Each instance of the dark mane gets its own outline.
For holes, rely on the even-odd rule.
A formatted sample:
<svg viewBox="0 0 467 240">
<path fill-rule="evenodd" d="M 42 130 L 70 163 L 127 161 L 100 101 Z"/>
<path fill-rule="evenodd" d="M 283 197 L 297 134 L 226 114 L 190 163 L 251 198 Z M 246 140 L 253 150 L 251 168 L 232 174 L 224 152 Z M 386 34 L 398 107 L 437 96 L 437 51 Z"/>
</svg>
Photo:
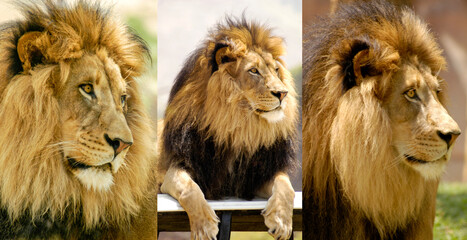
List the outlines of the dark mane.
<svg viewBox="0 0 467 240">
<path fill-rule="evenodd" d="M 218 49 L 224 45 L 223 41 L 229 38 L 229 31 L 235 29 L 244 30 L 248 35 L 247 37 L 243 36 L 236 36 L 239 37 L 244 37 L 245 42 L 250 49 L 253 46 L 258 46 L 270 50 L 268 46 L 264 46 L 264 38 L 269 37 L 268 35 L 271 30 L 267 27 L 254 21 L 248 21 L 245 16 L 245 13 L 239 18 L 232 16 L 226 16 L 224 20 L 219 22 L 214 28 L 209 31 L 208 39 L 201 44 L 196 50 L 192 52 L 184 63 L 181 71 L 177 75 L 170 93 L 168 102 L 170 103 L 179 90 L 184 86 L 189 79 L 189 75 L 194 71 L 200 57 L 204 56 L 209 63 L 211 70 L 211 74 L 218 70 L 218 66 L 215 60 L 215 55 Z M 208 45 L 213 42 L 217 44 L 213 48 Z"/>
<path fill-rule="evenodd" d="M 237 116 L 231 116 L 232 112 L 227 109 L 233 106 L 246 109 L 246 103 L 242 102 L 228 105 L 221 101 L 214 102 L 226 108 L 222 109 L 204 109 L 203 106 L 212 104 L 207 101 L 208 82 L 212 81 L 230 86 L 226 74 L 216 74 L 219 70 L 218 62 L 229 64 L 240 59 L 249 51 L 255 51 L 257 47 L 278 59 L 285 52 L 282 39 L 270 34 L 270 29 L 254 21 L 247 21 L 245 17 L 237 18 L 228 16 L 209 31 L 207 38 L 186 60 L 182 69 L 177 76 L 171 91 L 164 121 L 165 125 L 162 136 L 161 163 L 166 170 L 172 165 L 186 170 L 202 190 L 207 198 L 216 199 L 226 196 L 235 196 L 251 199 L 265 183 L 269 181 L 280 171 L 287 172 L 295 166 L 296 137 L 295 128 L 285 128 L 295 124 L 295 115 L 289 114 L 287 123 L 276 125 L 262 122 L 259 116 L 254 113 L 250 112 L 249 118 L 243 118 L 239 121 L 242 125 L 257 126 L 258 132 L 244 131 L 240 137 L 238 132 L 230 132 L 214 127 L 211 119 L 204 122 L 208 114 L 218 116 L 226 115 L 225 121 L 237 124 Z M 230 48 L 234 49 L 238 45 L 239 56 L 234 58 L 227 54 L 216 60 L 216 53 L 222 49 Z M 249 134 L 262 134 L 272 139 L 256 144 L 252 144 L 250 138 L 258 138 L 262 136 L 253 137 Z M 251 148 L 235 146 L 231 143 L 240 139 L 243 142 L 250 141 Z M 225 132 L 231 134 L 221 140 L 214 135 L 214 131 Z M 286 129 L 287 133 L 276 134 L 279 128 Z M 210 89 L 213 93 L 220 89 L 214 87 Z M 293 98 L 295 94 L 293 89 L 289 92 Z M 233 170 L 229 168 L 229 163 L 233 164 Z M 293 81 L 288 77 L 285 81 Z M 205 122 L 208 127 L 202 127 Z"/>
</svg>

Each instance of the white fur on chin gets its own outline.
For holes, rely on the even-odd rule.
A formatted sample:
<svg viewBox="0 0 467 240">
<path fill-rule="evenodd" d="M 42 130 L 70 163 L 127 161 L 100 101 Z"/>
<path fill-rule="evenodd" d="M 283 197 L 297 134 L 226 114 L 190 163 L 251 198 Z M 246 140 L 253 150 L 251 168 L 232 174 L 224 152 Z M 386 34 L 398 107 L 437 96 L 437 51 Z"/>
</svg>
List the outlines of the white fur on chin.
<svg viewBox="0 0 467 240">
<path fill-rule="evenodd" d="M 422 177 L 427 180 L 436 180 L 440 178 L 445 171 L 445 167 L 447 163 L 447 160 L 451 159 L 450 158 L 452 149 L 451 148 L 443 158 L 436 161 L 423 164 L 408 164 L 414 169 L 419 172 Z"/>
<path fill-rule="evenodd" d="M 101 191 L 108 191 L 113 184 L 113 177 L 111 172 L 96 168 L 90 168 L 86 169 L 81 169 L 75 173 L 76 176 L 80 181 L 88 190 Z"/>
<path fill-rule="evenodd" d="M 285 116 L 285 115 L 282 109 L 280 109 L 273 111 L 269 112 L 265 112 L 261 114 L 260 115 L 260 116 L 267 120 L 270 123 L 275 123 L 281 121 Z"/>
<path fill-rule="evenodd" d="M 429 163 L 412 165 L 413 168 L 420 173 L 423 178 L 427 180 L 435 180 L 439 179 L 442 175 L 444 173 L 445 169 L 446 162 L 442 160 L 434 162 Z"/>
</svg>

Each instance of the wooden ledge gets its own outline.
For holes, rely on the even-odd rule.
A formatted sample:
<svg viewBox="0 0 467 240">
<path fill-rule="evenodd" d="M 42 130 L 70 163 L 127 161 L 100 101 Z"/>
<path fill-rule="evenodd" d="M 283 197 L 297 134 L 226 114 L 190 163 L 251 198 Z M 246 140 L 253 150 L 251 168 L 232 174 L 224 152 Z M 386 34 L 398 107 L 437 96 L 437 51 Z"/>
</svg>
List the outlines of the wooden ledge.
<svg viewBox="0 0 467 240">
<path fill-rule="evenodd" d="M 221 220 L 223 212 L 224 213 L 229 216 L 231 215 L 231 226 L 230 231 L 267 231 L 261 211 L 264 209 L 267 203 L 267 199 L 257 198 L 250 201 L 236 198 L 228 198 L 221 200 L 208 200 L 208 204 L 214 209 Z M 158 198 L 157 202 L 158 208 L 158 231 L 162 232 L 167 231 L 190 231 L 188 217 L 185 211 L 176 200 L 167 194 L 158 194 Z M 296 192 L 295 194 L 293 216 L 293 231 L 302 231 L 302 192 Z"/>
</svg>

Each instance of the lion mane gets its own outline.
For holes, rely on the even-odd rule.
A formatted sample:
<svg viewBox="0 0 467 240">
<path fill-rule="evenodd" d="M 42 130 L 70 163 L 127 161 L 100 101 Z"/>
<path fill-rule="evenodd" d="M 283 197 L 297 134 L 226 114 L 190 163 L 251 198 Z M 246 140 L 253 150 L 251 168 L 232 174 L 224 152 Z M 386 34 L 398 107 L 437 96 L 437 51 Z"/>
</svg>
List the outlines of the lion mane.
<svg viewBox="0 0 467 240">
<path fill-rule="evenodd" d="M 424 224 L 432 227 L 425 231 L 430 232 L 433 226 L 434 210 L 438 180 L 425 178 L 405 165 L 396 166 L 391 137 L 391 122 L 387 112 L 382 105 L 384 98 L 394 88 L 393 77 L 395 72 L 414 59 L 428 66 L 434 74 L 445 68 L 446 64 L 440 49 L 428 27 L 418 19 L 409 8 L 395 7 L 385 1 L 373 1 L 370 3 L 362 2 L 351 5 L 342 5 L 335 14 L 323 19 L 305 30 L 304 38 L 303 129 L 304 239 L 402 239 L 406 237 L 414 237 L 415 230 Z M 361 51 L 371 56 L 360 62 L 361 72 L 354 72 L 356 62 L 352 60 Z M 356 83 L 358 76 L 378 76 L 375 81 Z M 439 97 L 443 101 L 442 90 Z"/>
<path fill-rule="evenodd" d="M 154 177 L 154 168 L 152 128 L 143 106 L 135 79 L 143 70 L 149 53 L 145 43 L 125 26 L 114 18 L 110 11 L 95 3 L 79 1 L 73 4 L 46 0 L 38 2 L 17 2 L 25 19 L 3 25 L 0 34 L 0 119 L 1 123 L 0 138 L 1 149 L 0 164 L 0 210 L 1 238 L 14 238 L 18 237 L 33 238 L 50 238 L 57 235 L 68 239 L 77 236 L 85 238 L 114 238 L 125 236 L 118 233 L 124 232 L 131 236 L 131 226 L 141 220 L 137 217 L 152 212 L 151 222 L 155 221 L 155 185 L 150 185 Z M 71 71 L 70 63 L 86 54 L 105 55 L 118 65 L 123 79 L 127 82 L 130 97 L 127 102 L 126 120 L 133 136 L 133 145 L 129 148 L 124 164 L 114 176 L 112 186 L 106 191 L 97 191 L 84 187 L 65 167 L 60 145 L 62 131 L 60 106 L 56 98 L 62 90 Z M 38 53 L 25 61 L 18 54 L 17 44 L 22 35 L 32 31 L 40 32 L 41 36 L 32 50 L 27 50 Z M 152 223 L 148 223 L 140 230 L 147 232 L 155 229 Z"/>
<path fill-rule="evenodd" d="M 271 30 L 255 22 L 249 22 L 243 17 L 239 19 L 227 17 L 224 24 L 220 23 L 210 31 L 208 38 L 190 55 L 176 79 L 170 95 L 164 121 L 164 127 L 160 144 L 162 169 L 168 169 L 171 164 L 187 170 L 208 199 L 216 199 L 226 196 L 236 196 L 250 200 L 262 185 L 271 180 L 278 171 L 289 171 L 295 164 L 295 148 L 297 113 L 296 95 L 291 75 L 286 69 L 281 57 L 285 52 L 282 39 L 271 35 Z M 282 121 L 271 123 L 260 117 L 248 108 L 240 80 L 231 74 L 249 63 L 242 60 L 248 52 L 270 53 L 274 61 L 278 62 L 279 78 L 288 91 L 287 104 Z M 220 62 L 232 62 L 233 70 L 218 66 Z M 225 50 L 225 55 L 216 60 L 219 52 Z"/>
</svg>

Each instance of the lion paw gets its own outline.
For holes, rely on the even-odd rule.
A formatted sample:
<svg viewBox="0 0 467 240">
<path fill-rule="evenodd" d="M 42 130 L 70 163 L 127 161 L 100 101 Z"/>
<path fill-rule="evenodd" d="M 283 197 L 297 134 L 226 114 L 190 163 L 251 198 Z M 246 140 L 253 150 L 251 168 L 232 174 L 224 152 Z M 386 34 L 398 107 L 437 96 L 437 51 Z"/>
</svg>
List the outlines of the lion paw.
<svg viewBox="0 0 467 240">
<path fill-rule="evenodd" d="M 280 198 L 277 194 L 273 194 L 268 200 L 266 208 L 262 211 L 265 221 L 265 225 L 269 228 L 268 233 L 276 239 L 284 240 L 289 239 L 292 233 L 292 227 L 293 205 L 293 195 L 291 199 L 284 196 Z"/>
<path fill-rule="evenodd" d="M 217 234 L 219 230 L 218 227 L 219 219 L 214 211 L 207 203 L 197 211 L 192 213 L 189 217 L 190 221 L 191 235 L 191 240 L 215 240 Z"/>
</svg>

